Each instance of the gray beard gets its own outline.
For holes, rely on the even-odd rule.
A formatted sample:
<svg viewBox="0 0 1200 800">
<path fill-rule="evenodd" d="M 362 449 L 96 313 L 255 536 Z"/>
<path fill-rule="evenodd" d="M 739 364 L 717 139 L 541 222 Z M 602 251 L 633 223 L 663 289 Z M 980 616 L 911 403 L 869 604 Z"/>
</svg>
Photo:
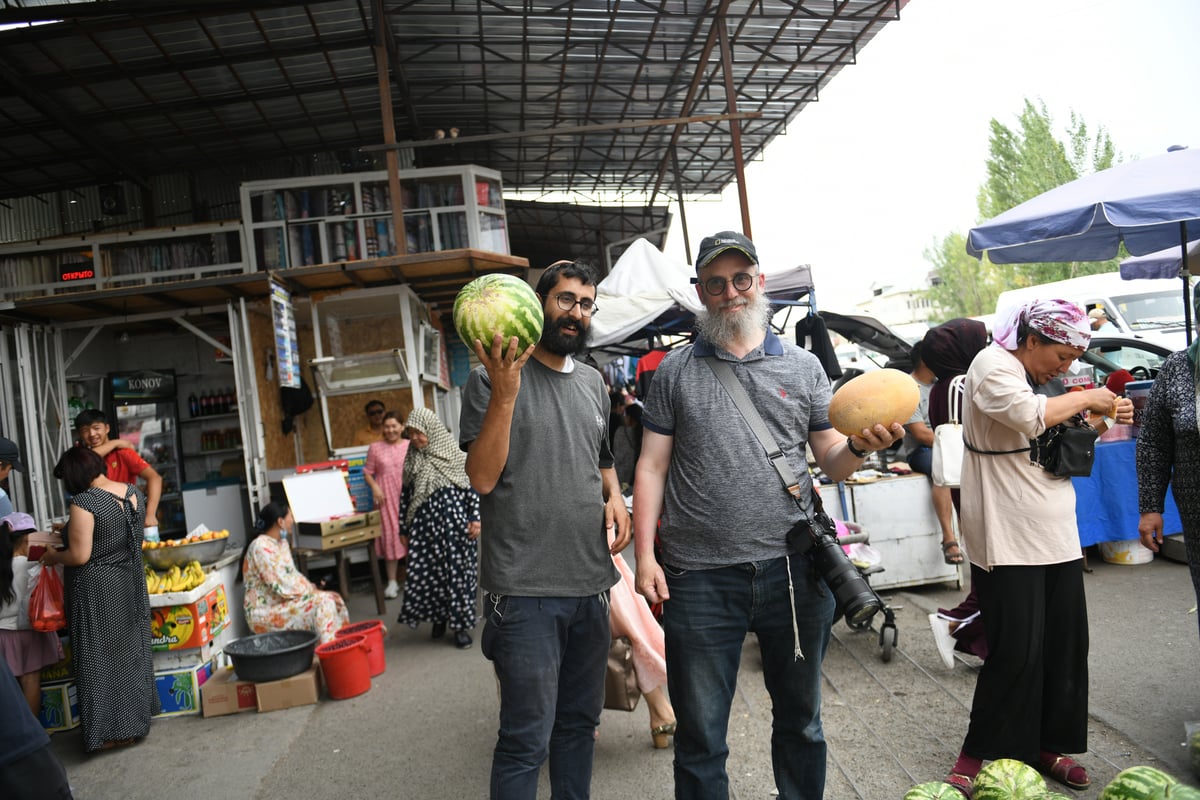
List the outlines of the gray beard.
<svg viewBox="0 0 1200 800">
<path fill-rule="evenodd" d="M 732 315 L 723 314 L 719 311 L 711 311 L 706 307 L 701 310 L 697 316 L 697 329 L 702 337 L 713 344 L 724 348 L 736 341 L 753 337 L 767 328 L 771 317 L 771 307 L 765 293 L 757 292 L 745 298 L 746 302 L 742 311 Z"/>
</svg>

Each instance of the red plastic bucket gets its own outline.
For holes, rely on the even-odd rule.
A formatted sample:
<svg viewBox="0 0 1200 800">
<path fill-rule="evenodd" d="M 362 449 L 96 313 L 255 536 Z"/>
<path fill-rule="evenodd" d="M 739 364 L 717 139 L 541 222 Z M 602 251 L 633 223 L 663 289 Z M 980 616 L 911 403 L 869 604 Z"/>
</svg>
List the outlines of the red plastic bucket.
<svg viewBox="0 0 1200 800">
<path fill-rule="evenodd" d="M 366 637 L 360 634 L 340 637 L 316 647 L 316 653 L 320 660 L 321 668 L 330 697 L 334 699 L 346 699 L 369 691 L 371 685 L 366 648 Z"/>
<path fill-rule="evenodd" d="M 382 674 L 386 668 L 384 649 L 384 626 L 381 620 L 369 620 L 341 627 L 334 635 L 338 638 L 354 635 L 362 635 L 366 637 L 366 649 L 368 661 L 369 673 L 372 677 Z"/>
</svg>

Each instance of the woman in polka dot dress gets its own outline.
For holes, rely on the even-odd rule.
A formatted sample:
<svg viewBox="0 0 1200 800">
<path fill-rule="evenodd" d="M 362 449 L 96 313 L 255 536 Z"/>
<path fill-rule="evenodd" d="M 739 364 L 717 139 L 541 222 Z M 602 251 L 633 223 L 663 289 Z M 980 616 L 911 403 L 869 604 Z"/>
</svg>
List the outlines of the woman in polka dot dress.
<svg viewBox="0 0 1200 800">
<path fill-rule="evenodd" d="M 408 568 L 402 609 L 398 621 L 416 628 L 421 621 L 433 622 L 432 637 L 440 639 L 448 626 L 453 631 L 456 646 L 463 650 L 473 644 L 469 631 L 476 625 L 477 565 L 477 540 L 480 533 L 479 495 L 471 489 L 465 470 L 465 456 L 446 427 L 430 409 L 413 409 L 406 422 L 410 445 L 404 471 L 406 488 L 402 511 L 409 536 Z"/>
<path fill-rule="evenodd" d="M 148 735 L 152 716 L 160 710 L 153 672 L 150 611 L 141 552 L 145 514 L 145 495 L 135 487 L 107 479 L 103 460 L 86 447 L 73 447 L 63 455 L 54 471 L 72 497 L 66 536 L 67 550 L 46 550 L 42 564 L 64 564 L 66 609 L 84 743 L 89 752 L 132 743 Z"/>
</svg>

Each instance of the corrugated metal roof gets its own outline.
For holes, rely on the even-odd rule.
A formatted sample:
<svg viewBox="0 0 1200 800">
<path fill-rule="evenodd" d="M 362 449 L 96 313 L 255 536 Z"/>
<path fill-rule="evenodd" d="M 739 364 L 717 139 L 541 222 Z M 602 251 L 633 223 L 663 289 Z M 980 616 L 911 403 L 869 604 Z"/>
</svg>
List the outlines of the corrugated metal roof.
<svg viewBox="0 0 1200 800">
<path fill-rule="evenodd" d="M 126 180 L 149 187 L 154 176 L 222 167 L 235 177 L 264 162 L 354 150 L 384 143 L 374 52 L 376 13 L 384 18 L 397 139 L 414 141 L 415 166 L 473 162 L 501 170 L 508 188 L 581 194 L 673 192 L 672 153 L 678 160 L 683 191 L 695 195 L 720 191 L 734 176 L 729 121 L 660 125 L 657 120 L 716 116 L 729 112 L 717 22 L 724 19 L 730 42 L 732 84 L 738 112 L 753 116 L 740 121 L 743 157 L 751 160 L 899 11 L 907 0 L 665 0 L 659 3 L 624 0 L 528 0 L 516 5 L 474 0 L 210 0 L 203 2 L 140 0 L 54 4 L 1 0 L 0 25 L 62 19 L 58 23 L 0 30 L 0 199 Z M 533 136 L 551 129 L 593 127 L 586 133 Z M 462 141 L 427 142 L 456 127 Z M 639 125 L 601 130 L 615 123 Z"/>
</svg>

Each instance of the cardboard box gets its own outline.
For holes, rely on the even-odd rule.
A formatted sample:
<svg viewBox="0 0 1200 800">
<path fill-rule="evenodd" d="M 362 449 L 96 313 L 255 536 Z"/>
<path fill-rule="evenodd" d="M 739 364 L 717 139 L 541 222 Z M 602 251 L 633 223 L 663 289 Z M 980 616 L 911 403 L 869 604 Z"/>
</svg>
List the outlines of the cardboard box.
<svg viewBox="0 0 1200 800">
<path fill-rule="evenodd" d="M 159 696 L 161 708 L 160 713 L 154 716 L 167 717 L 200 713 L 201 707 L 201 688 L 212 674 L 213 666 L 211 660 L 193 668 L 155 672 L 155 684 Z"/>
<path fill-rule="evenodd" d="M 42 703 L 39 715 L 39 720 L 46 731 L 50 733 L 72 729 L 80 725 L 80 716 L 76 685 L 73 680 L 50 683 L 43 683 L 41 687 Z"/>
<path fill-rule="evenodd" d="M 258 712 L 264 712 L 318 703 L 320 687 L 319 667 L 315 659 L 313 665 L 305 672 L 282 680 L 255 684 Z"/>
<path fill-rule="evenodd" d="M 297 529 L 298 537 L 324 538 L 354 533 L 362 530 L 380 526 L 382 521 L 380 510 L 374 510 L 369 512 L 348 514 L 327 519 L 297 522 Z"/>
<path fill-rule="evenodd" d="M 211 641 L 197 648 L 160 650 L 153 651 L 152 656 L 155 671 L 177 670 L 187 668 L 193 668 L 207 661 L 213 661 L 217 653 L 215 641 Z"/>
<path fill-rule="evenodd" d="M 152 649 L 156 651 L 198 648 L 212 641 L 230 622 L 227 600 L 223 584 L 218 578 L 215 582 L 215 588 L 207 588 L 213 584 L 209 580 L 195 591 L 181 595 L 186 597 L 207 589 L 207 593 L 190 602 L 174 604 L 151 597 L 151 635 Z"/>
<path fill-rule="evenodd" d="M 367 527 L 362 527 L 339 533 L 322 536 L 298 533 L 296 540 L 296 547 L 316 550 L 332 550 L 358 543 L 372 540 L 382 535 L 382 527 L 378 525 Z M 370 512 L 374 514 L 378 512 Z"/>
<path fill-rule="evenodd" d="M 201 688 L 201 694 L 204 718 L 232 714 L 244 711 L 255 711 L 258 707 L 256 686 L 253 682 L 239 680 L 232 668 L 219 668 Z"/>
<path fill-rule="evenodd" d="M 64 653 L 63 659 L 56 663 L 45 667 L 40 671 L 42 684 L 71 680 L 74 676 L 73 671 L 72 654 L 70 638 L 65 632 L 60 632 L 59 637 Z"/>
</svg>

